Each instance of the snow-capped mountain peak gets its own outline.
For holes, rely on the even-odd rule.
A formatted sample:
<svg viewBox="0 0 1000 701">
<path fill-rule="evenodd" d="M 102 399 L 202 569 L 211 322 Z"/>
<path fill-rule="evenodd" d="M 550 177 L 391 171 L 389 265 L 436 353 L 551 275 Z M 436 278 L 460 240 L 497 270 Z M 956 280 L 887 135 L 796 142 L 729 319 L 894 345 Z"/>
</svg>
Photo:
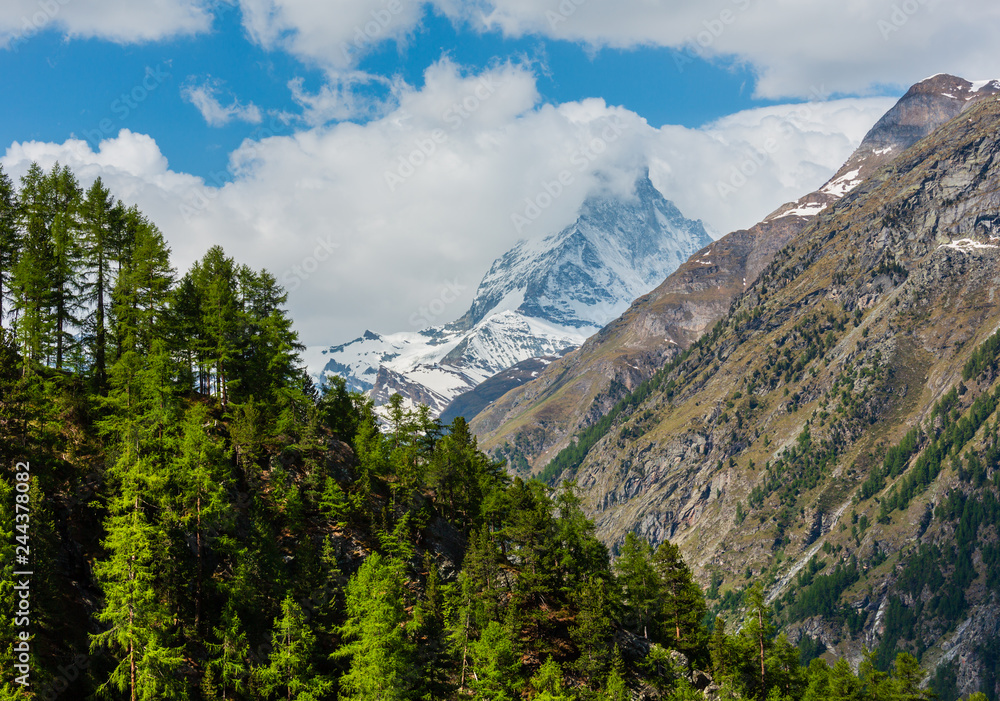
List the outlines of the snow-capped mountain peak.
<svg viewBox="0 0 1000 701">
<path fill-rule="evenodd" d="M 453 399 L 490 377 L 528 358 L 558 355 L 577 345 L 626 310 L 633 300 L 652 289 L 695 252 L 712 241 L 701 222 L 686 219 L 655 187 L 644 172 L 626 197 L 600 191 L 585 200 L 574 223 L 560 231 L 540 238 L 520 241 L 492 265 L 479 286 L 470 310 L 454 323 L 413 332 L 404 332 L 384 336 L 370 332 L 347 344 L 326 348 L 309 348 L 307 363 L 315 377 L 329 371 L 344 376 L 352 389 L 369 392 L 379 405 L 399 391 L 412 401 L 428 404 L 436 415 Z"/>
</svg>

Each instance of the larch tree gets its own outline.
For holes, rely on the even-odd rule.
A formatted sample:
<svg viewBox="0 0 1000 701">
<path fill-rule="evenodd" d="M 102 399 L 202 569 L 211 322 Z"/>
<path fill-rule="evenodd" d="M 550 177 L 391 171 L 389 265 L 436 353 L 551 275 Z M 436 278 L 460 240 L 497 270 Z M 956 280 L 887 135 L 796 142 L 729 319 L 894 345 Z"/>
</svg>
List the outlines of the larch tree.
<svg viewBox="0 0 1000 701">
<path fill-rule="evenodd" d="M 383 701 L 395 701 L 409 698 L 414 684 L 412 662 L 413 650 L 404 630 L 405 617 L 402 563 L 375 553 L 369 555 L 347 586 L 346 595 L 347 620 L 340 632 L 347 644 L 333 654 L 336 659 L 350 659 L 349 669 L 340 679 L 341 701 L 367 701 L 374 698 Z"/>
<path fill-rule="evenodd" d="M 615 571 L 624 609 L 626 623 L 639 634 L 648 639 L 650 629 L 655 620 L 660 586 L 659 579 L 651 563 L 651 546 L 630 531 L 627 535 L 615 565 Z"/>
<path fill-rule="evenodd" d="M 90 310 L 83 321 L 86 341 L 90 349 L 93 365 L 93 381 L 98 392 L 104 391 L 107 383 L 108 357 L 108 322 L 114 278 L 113 263 L 116 245 L 120 242 L 124 225 L 125 208 L 116 202 L 99 177 L 87 191 L 80 208 L 85 264 L 87 273 L 83 298 Z"/>
<path fill-rule="evenodd" d="M 266 697 L 272 699 L 286 699 L 290 701 L 319 701 L 327 697 L 333 685 L 331 681 L 316 671 L 313 662 L 316 645 L 315 636 L 309 626 L 301 606 L 290 596 L 286 596 L 281 605 L 281 613 L 275 621 L 271 643 L 271 651 L 268 664 L 255 671 Z"/>
<path fill-rule="evenodd" d="M 70 170 L 57 164 L 47 178 L 52 196 L 52 221 L 50 229 L 53 259 L 51 263 L 51 297 L 55 328 L 55 368 L 62 369 L 68 356 L 79 357 L 75 332 L 80 323 L 78 316 L 81 308 L 80 295 L 82 284 L 83 250 L 81 239 L 79 215 L 82 193 L 77 180 Z"/>
<path fill-rule="evenodd" d="M 227 494 L 229 478 L 223 440 L 209 429 L 216 422 L 210 417 L 208 408 L 202 404 L 194 404 L 185 412 L 172 465 L 174 488 L 178 502 L 176 509 L 181 528 L 194 535 L 195 567 L 194 616 L 194 635 L 198 637 L 202 622 L 203 586 L 208 579 L 205 568 L 206 549 L 210 544 L 211 534 L 227 530 L 227 521 L 231 519 L 231 509 Z"/>
<path fill-rule="evenodd" d="M 652 564 L 660 580 L 661 602 L 663 620 L 664 638 L 672 648 L 689 652 L 705 643 L 700 638 L 702 631 L 702 622 L 706 612 L 704 598 L 681 554 L 678 546 L 666 541 L 659 545 L 653 556 Z"/>
<path fill-rule="evenodd" d="M 17 262 L 20 245 L 20 231 L 18 223 L 18 202 L 17 193 L 13 183 L 0 165 L 0 326 L 2 328 L 6 314 L 10 311 L 6 303 L 11 297 L 10 285 L 14 266 Z"/>
<path fill-rule="evenodd" d="M 27 371 L 33 363 L 43 363 L 48 360 L 53 344 L 55 324 L 52 312 L 52 281 L 55 277 L 54 266 L 55 254 L 51 234 L 53 215 L 52 196 L 48 179 L 38 164 L 33 163 L 21 180 L 19 215 L 21 231 L 19 255 L 12 271 L 10 284 L 14 292 L 15 327 L 18 341 Z"/>
</svg>

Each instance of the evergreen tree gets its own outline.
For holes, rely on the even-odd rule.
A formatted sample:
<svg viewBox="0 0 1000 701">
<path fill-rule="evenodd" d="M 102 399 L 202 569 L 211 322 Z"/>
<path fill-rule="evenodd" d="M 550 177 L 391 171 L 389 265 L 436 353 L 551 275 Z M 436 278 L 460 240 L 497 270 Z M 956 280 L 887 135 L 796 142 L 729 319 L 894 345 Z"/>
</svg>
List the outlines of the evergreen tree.
<svg viewBox="0 0 1000 701">
<path fill-rule="evenodd" d="M 732 645 L 725 631 L 725 620 L 720 616 L 716 616 L 709 646 L 709 650 L 714 678 L 720 681 L 734 674 L 738 665 Z"/>
<path fill-rule="evenodd" d="M 840 657 L 833 667 L 829 675 L 827 699 L 831 701 L 860 701 L 864 698 L 860 682 L 851 669 L 846 659 Z"/>
<path fill-rule="evenodd" d="M 437 565 L 428 551 L 424 557 L 424 569 L 427 573 L 423 592 L 414 609 L 413 618 L 414 639 L 417 643 L 416 653 L 417 665 L 421 670 L 419 698 L 447 698 L 452 690 L 445 667 L 447 650 L 446 646 L 445 593 Z"/>
<path fill-rule="evenodd" d="M 350 658 L 350 668 L 340 681 L 342 701 L 366 701 L 370 699 L 389 701 L 409 698 L 413 684 L 412 647 L 405 634 L 403 627 L 405 619 L 402 563 L 388 559 L 375 552 L 368 556 L 348 585 L 346 592 L 346 606 L 347 620 L 340 632 L 347 642 L 343 648 L 334 653 L 334 658 Z"/>
<path fill-rule="evenodd" d="M 10 286 L 13 269 L 17 261 L 20 247 L 20 232 L 18 224 L 18 204 L 16 190 L 11 180 L 0 165 L 0 328 L 4 325 L 5 316 L 9 310 L 5 303 L 11 298 L 11 291 Z"/>
<path fill-rule="evenodd" d="M 934 698 L 934 694 L 928 689 L 921 689 L 920 685 L 926 675 L 921 668 L 918 661 L 911 655 L 905 652 L 899 652 L 894 662 L 891 677 L 891 687 L 895 701 L 928 701 Z"/>
<path fill-rule="evenodd" d="M 95 386 L 99 392 L 106 387 L 109 362 L 107 331 L 113 285 L 113 262 L 116 248 L 120 243 L 123 233 L 125 210 L 121 203 L 116 203 L 99 177 L 87 191 L 81 206 L 81 223 L 87 275 L 83 299 L 90 310 L 84 321 L 86 339 L 93 361 L 93 374 Z"/>
<path fill-rule="evenodd" d="M 255 670 L 265 697 L 271 699 L 287 699 L 291 701 L 319 701 L 327 696 L 333 685 L 329 679 L 316 672 L 312 660 L 316 645 L 315 637 L 307 623 L 302 609 L 290 596 L 286 596 L 281 605 L 281 614 L 275 621 L 272 635 L 271 650 L 267 666 Z"/>
<path fill-rule="evenodd" d="M 239 616 L 230 599 L 222 615 L 220 625 L 213 629 L 214 636 L 219 642 L 205 644 L 213 656 L 208 666 L 213 672 L 213 681 L 220 686 L 222 699 L 239 698 L 246 687 L 249 666 L 249 644 Z"/>
<path fill-rule="evenodd" d="M 756 582 L 747 592 L 748 607 L 743 627 L 740 632 L 744 660 L 752 662 L 752 666 L 744 664 L 744 682 L 749 690 L 759 699 L 766 698 L 769 685 L 767 677 L 767 658 L 773 646 L 774 627 L 770 619 L 770 611 L 765 602 L 763 588 L 760 582 Z"/>
<path fill-rule="evenodd" d="M 165 482 L 166 428 L 172 421 L 169 380 L 163 372 L 165 358 L 162 353 L 146 362 L 133 351 L 122 357 L 111 371 L 112 392 L 105 404 L 112 414 L 100 424 L 101 432 L 112 440 L 117 456 L 109 475 L 115 494 L 105 526 L 107 536 L 104 542 L 106 558 L 94 565 L 95 576 L 104 593 L 104 605 L 97 618 L 109 628 L 91 639 L 92 649 L 107 648 L 120 657 L 118 664 L 102 688 L 110 686 L 122 691 L 129 690 L 132 700 L 171 697 L 182 688 L 175 674 L 183 659 L 181 650 L 173 644 L 175 636 L 159 583 L 162 564 L 171 561 L 162 549 L 165 539 L 159 525 Z"/>
<path fill-rule="evenodd" d="M 553 506 L 545 485 L 535 480 L 525 482 L 516 477 L 509 491 L 510 507 L 510 517 L 504 534 L 510 545 L 511 553 L 508 558 L 517 563 L 518 576 L 514 596 L 527 613 L 538 635 L 544 614 L 543 604 L 554 601 L 558 588 L 556 564 L 555 522 L 553 516 Z"/>
<path fill-rule="evenodd" d="M 575 697 L 568 693 L 564 689 L 562 668 L 550 657 L 540 667 L 537 672 L 530 680 L 530 685 L 534 692 L 531 698 L 540 701 L 574 701 Z"/>
<path fill-rule="evenodd" d="M 469 686 L 474 693 L 474 698 L 486 701 L 513 701 L 518 696 L 521 685 L 519 679 L 520 663 L 511 634 L 504 626 L 492 620 L 483 631 L 481 637 L 470 646 L 474 676 L 469 682 Z"/>
<path fill-rule="evenodd" d="M 75 178 L 70 170 L 57 164 L 47 178 L 53 197 L 53 218 L 50 230 L 53 258 L 51 268 L 52 277 L 50 281 L 55 329 L 55 368 L 62 369 L 66 358 L 77 350 L 74 330 L 81 323 L 77 315 L 80 310 L 79 292 L 82 287 L 81 275 L 83 254 L 80 231 L 79 210 L 82 192 Z"/>
<path fill-rule="evenodd" d="M 808 679 L 807 686 L 802 697 L 802 701 L 825 701 L 830 698 L 830 686 L 831 670 L 828 664 L 820 658 L 816 658 L 811 661 L 809 666 L 807 675 Z"/>
<path fill-rule="evenodd" d="M 255 273 L 244 265 L 235 271 L 236 295 L 234 302 L 238 310 L 237 324 L 228 331 L 234 335 L 229 341 L 234 347 L 221 354 L 229 359 L 229 391 L 233 401 L 244 401 L 252 396 L 266 405 L 272 405 L 282 389 L 293 384 L 297 380 L 298 353 L 304 349 L 292 327 L 292 322 L 283 308 L 287 300 L 287 295 L 267 271 Z M 211 286 L 205 300 L 209 304 L 227 305 L 229 301 L 221 291 L 214 293 Z"/>
<path fill-rule="evenodd" d="M 213 424 L 206 406 L 196 403 L 185 413 L 172 467 L 175 492 L 178 496 L 177 512 L 181 527 L 188 533 L 193 531 L 196 566 L 194 574 L 194 603 L 195 607 L 194 632 L 197 639 L 201 625 L 204 582 L 211 579 L 205 569 L 206 549 L 211 534 L 227 528 L 230 506 L 227 496 L 228 476 L 225 469 L 224 449 L 220 438 L 209 433 L 207 427 Z"/>
<path fill-rule="evenodd" d="M 576 664 L 577 671 L 595 683 L 602 683 L 607 676 L 611 661 L 607 655 L 613 633 L 612 623 L 609 615 L 610 607 L 606 580 L 591 575 L 580 589 L 575 599 L 577 613 L 574 624 L 570 630 L 570 636 L 577 648 L 579 655 Z"/>
<path fill-rule="evenodd" d="M 160 340 L 165 349 L 165 319 L 174 272 L 170 265 L 169 250 L 160 231 L 134 207 L 125 212 L 117 261 L 118 269 L 112 294 L 111 334 L 115 341 L 115 360 L 130 351 L 142 354 L 149 353 L 155 339 Z"/>
<path fill-rule="evenodd" d="M 20 216 L 22 232 L 19 255 L 12 271 L 11 282 L 14 294 L 15 329 L 25 364 L 46 362 L 53 346 L 55 324 L 52 312 L 53 303 L 52 282 L 55 278 L 54 262 L 55 254 L 51 233 L 54 205 L 49 180 L 36 162 L 21 179 Z"/>
<path fill-rule="evenodd" d="M 367 398 L 362 394 L 351 392 L 347 389 L 346 379 L 338 375 L 328 374 L 319 404 L 319 410 L 324 421 L 333 433 L 343 441 L 349 443 L 353 440 L 364 417 L 362 406 Z"/>
<path fill-rule="evenodd" d="M 582 501 L 576 494 L 576 482 L 565 481 L 554 500 L 557 516 L 555 524 L 557 566 L 563 590 L 567 593 L 571 593 L 585 581 L 590 573 L 602 573 L 610 579 L 609 557 L 607 548 L 597 538 L 595 525 L 583 512 Z"/>
<path fill-rule="evenodd" d="M 611 662 L 611 671 L 601 693 L 598 697 L 598 701 L 630 701 L 631 694 L 626 684 L 624 676 L 624 666 L 619 647 L 615 644 Z"/>
<path fill-rule="evenodd" d="M 648 543 L 639 539 L 634 533 L 628 533 L 615 566 L 615 570 L 624 610 L 624 622 L 633 630 L 644 637 L 649 638 L 649 630 L 654 621 L 658 601 L 660 582 L 651 562 L 651 549 Z"/>
<path fill-rule="evenodd" d="M 706 610 L 703 594 L 695 582 L 692 574 L 681 556 L 679 548 L 670 542 L 663 542 L 657 549 L 652 559 L 653 566 L 660 580 L 661 606 L 665 634 L 664 638 L 668 645 L 682 651 L 693 652 L 703 647 L 704 643 L 702 623 Z"/>
<path fill-rule="evenodd" d="M 224 405 L 228 403 L 228 386 L 230 365 L 236 352 L 237 333 L 239 328 L 237 310 L 236 266 L 233 260 L 227 257 L 221 247 L 213 246 L 192 272 L 195 276 L 195 283 L 200 293 L 201 304 L 199 321 L 206 344 L 201 348 L 202 380 L 203 393 L 212 393 Z"/>
<path fill-rule="evenodd" d="M 172 645 L 173 636 L 169 623 L 171 617 L 164 608 L 156 590 L 156 573 L 163 556 L 155 546 L 159 536 L 149 517 L 142 494 L 146 480 L 141 477 L 142 463 L 138 462 L 129 467 L 129 473 L 105 526 L 107 534 L 104 544 L 109 556 L 95 565 L 95 575 L 104 592 L 104 605 L 97 618 L 109 628 L 92 637 L 92 650 L 108 649 L 118 657 L 118 662 L 102 689 L 110 687 L 129 694 L 132 701 L 179 697 L 183 686 L 175 675 L 183 660 L 182 651 Z"/>
</svg>

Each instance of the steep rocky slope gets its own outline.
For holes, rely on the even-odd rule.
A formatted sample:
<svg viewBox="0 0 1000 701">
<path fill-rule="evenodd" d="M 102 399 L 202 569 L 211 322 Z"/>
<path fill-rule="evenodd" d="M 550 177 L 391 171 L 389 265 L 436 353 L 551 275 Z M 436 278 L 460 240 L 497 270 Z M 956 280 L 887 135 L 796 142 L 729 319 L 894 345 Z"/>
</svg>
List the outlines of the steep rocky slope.
<svg viewBox="0 0 1000 701">
<path fill-rule="evenodd" d="M 964 695 L 980 687 L 997 692 L 996 663 L 1000 656 L 1000 532 L 1000 371 L 1000 235 L 1000 99 L 982 99 L 869 177 L 805 226 L 737 297 L 718 325 L 646 386 L 645 399 L 619 414 L 577 467 L 558 476 L 577 480 L 603 540 L 615 546 L 629 532 L 678 543 L 705 583 L 724 593 L 763 577 L 793 639 L 806 636 L 857 661 L 865 645 L 887 659 L 898 649 L 910 650 Z"/>
<path fill-rule="evenodd" d="M 733 232 L 696 253 L 652 292 L 636 300 L 627 311 L 563 360 L 552 364 L 537 379 L 506 394 L 484 410 L 471 424 L 483 447 L 509 459 L 512 464 L 528 464 L 537 472 L 573 440 L 573 436 L 608 412 L 617 401 L 700 336 L 725 313 L 734 298 L 751 286 L 775 254 L 820 212 L 843 197 L 882 166 L 965 109 L 999 92 L 1000 84 L 990 80 L 974 84 L 955 76 L 937 75 L 915 84 L 866 136 L 850 159 L 822 188 L 776 210 L 762 222 L 746 230 Z"/>
</svg>

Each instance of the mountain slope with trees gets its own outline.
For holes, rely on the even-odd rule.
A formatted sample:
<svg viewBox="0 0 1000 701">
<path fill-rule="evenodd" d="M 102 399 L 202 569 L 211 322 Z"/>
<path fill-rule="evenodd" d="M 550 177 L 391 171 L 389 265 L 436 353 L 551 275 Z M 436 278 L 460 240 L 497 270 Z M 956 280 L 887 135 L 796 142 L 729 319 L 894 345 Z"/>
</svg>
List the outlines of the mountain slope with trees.
<svg viewBox="0 0 1000 701">
<path fill-rule="evenodd" d="M 627 397 L 542 473 L 551 480 L 575 479 L 601 539 L 614 546 L 633 534 L 678 544 L 722 611 L 754 582 L 763 581 L 791 640 L 861 663 L 864 648 L 875 649 L 875 663 L 882 670 L 899 650 L 908 650 L 932 671 L 943 698 L 982 689 L 995 696 L 998 628 L 996 578 L 998 381 L 995 332 L 1000 326 L 997 283 L 1000 260 L 1000 101 L 983 99 L 900 155 L 820 215 L 782 250 L 714 328 Z"/>
<path fill-rule="evenodd" d="M 266 271 L 251 271 L 215 247 L 180 277 L 172 268 L 162 235 L 140 211 L 117 203 L 99 181 L 83 194 L 72 173 L 58 166 L 47 173 L 34 167 L 7 200 L 0 221 L 10 222 L 4 326 L 0 334 L 0 582 L 1 698 L 222 699 L 556 699 L 697 698 L 704 692 L 745 699 L 849 698 L 899 700 L 925 698 L 915 660 L 905 653 L 886 664 L 872 656 L 855 672 L 844 662 L 811 661 L 779 635 L 762 587 L 748 589 L 738 630 L 713 617 L 678 547 L 629 535 L 612 554 L 600 540 L 572 481 L 553 489 L 538 481 L 522 481 L 480 451 L 463 418 L 445 428 L 424 409 L 407 410 L 397 395 L 381 426 L 369 400 L 336 381 L 320 396 L 297 360 L 298 340 L 284 308 L 284 293 Z M 13 474 L 17 462 L 28 462 L 32 560 L 31 687 L 19 685 L 12 666 L 13 552 L 18 525 Z"/>
</svg>

